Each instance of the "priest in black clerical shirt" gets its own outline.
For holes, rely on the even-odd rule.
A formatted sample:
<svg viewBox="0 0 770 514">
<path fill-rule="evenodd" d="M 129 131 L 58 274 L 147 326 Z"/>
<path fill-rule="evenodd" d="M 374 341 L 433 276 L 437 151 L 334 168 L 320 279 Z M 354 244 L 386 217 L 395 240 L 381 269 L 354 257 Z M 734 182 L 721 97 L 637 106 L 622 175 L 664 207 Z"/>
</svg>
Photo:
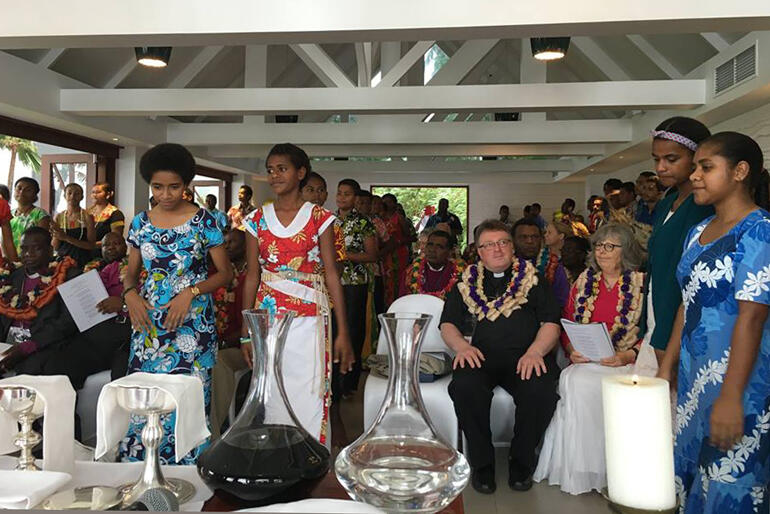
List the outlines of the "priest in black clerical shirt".
<svg viewBox="0 0 770 514">
<path fill-rule="evenodd" d="M 445 342 L 456 354 L 452 381 L 449 389 L 460 424 L 468 442 L 468 457 L 473 470 L 472 484 L 477 491 L 490 494 L 496 490 L 494 456 L 490 427 L 490 408 L 494 388 L 499 385 L 512 395 L 516 406 L 514 434 L 509 453 L 509 485 L 513 490 L 527 491 L 532 485 L 532 476 L 537 462 L 535 452 L 552 417 L 557 401 L 558 370 L 551 351 L 557 344 L 560 332 L 560 308 L 549 286 L 528 259 L 514 257 L 511 233 L 505 224 L 497 220 L 487 220 L 478 227 L 476 241 L 480 262 L 465 269 L 461 279 L 448 294 L 440 322 L 441 333 Z"/>
</svg>

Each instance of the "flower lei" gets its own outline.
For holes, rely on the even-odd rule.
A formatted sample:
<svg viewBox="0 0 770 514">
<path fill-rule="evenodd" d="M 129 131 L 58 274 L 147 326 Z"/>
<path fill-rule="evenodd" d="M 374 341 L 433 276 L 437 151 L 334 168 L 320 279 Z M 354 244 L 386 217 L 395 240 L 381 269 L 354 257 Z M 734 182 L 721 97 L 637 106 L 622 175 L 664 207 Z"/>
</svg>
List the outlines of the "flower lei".
<svg viewBox="0 0 770 514">
<path fill-rule="evenodd" d="M 541 250 L 537 258 L 536 265 L 538 271 L 544 275 L 549 284 L 552 284 L 554 280 L 555 274 L 559 264 L 559 259 L 556 255 L 551 253 L 549 248 L 545 247 L 541 249 Z"/>
<path fill-rule="evenodd" d="M 57 293 L 57 287 L 66 280 L 67 271 L 77 264 L 72 258 L 66 256 L 61 259 L 50 263 L 45 271 L 40 273 L 41 283 L 25 295 L 21 295 L 15 291 L 11 282 L 11 276 L 14 271 L 21 267 L 21 263 L 12 263 L 0 257 L 0 315 L 16 320 L 30 321 L 36 318 L 39 309 L 50 303 Z"/>
<path fill-rule="evenodd" d="M 530 290 L 538 281 L 536 269 L 532 263 L 525 259 L 514 257 L 512 268 L 512 276 L 505 293 L 498 298 L 489 300 L 483 292 L 483 275 L 484 267 L 482 263 L 468 266 L 462 274 L 462 280 L 458 284 L 458 288 L 464 301 L 471 313 L 477 316 L 479 321 L 486 317 L 489 321 L 494 321 L 501 315 L 509 317 L 512 312 L 518 309 L 528 301 L 527 296 Z"/>
<path fill-rule="evenodd" d="M 613 345 L 620 351 L 628 350 L 637 342 L 638 324 L 642 309 L 642 288 L 644 277 L 643 273 L 627 270 L 621 274 L 618 285 L 620 292 L 617 307 L 617 315 L 611 328 L 610 334 Z M 594 309 L 594 304 L 599 293 L 599 287 L 602 274 L 589 267 L 578 278 L 575 285 L 577 293 L 575 304 L 576 305 L 574 321 L 584 324 L 589 323 Z"/>
<path fill-rule="evenodd" d="M 451 271 L 449 280 L 446 286 L 442 290 L 428 292 L 424 290 L 425 275 L 424 271 L 428 261 L 422 256 L 415 258 L 407 273 L 408 280 L 407 285 L 408 289 L 414 294 L 425 294 L 444 299 L 446 295 L 458 281 L 460 275 L 463 271 L 463 263 L 450 259 L 446 266 L 451 266 L 450 271 Z"/>
</svg>

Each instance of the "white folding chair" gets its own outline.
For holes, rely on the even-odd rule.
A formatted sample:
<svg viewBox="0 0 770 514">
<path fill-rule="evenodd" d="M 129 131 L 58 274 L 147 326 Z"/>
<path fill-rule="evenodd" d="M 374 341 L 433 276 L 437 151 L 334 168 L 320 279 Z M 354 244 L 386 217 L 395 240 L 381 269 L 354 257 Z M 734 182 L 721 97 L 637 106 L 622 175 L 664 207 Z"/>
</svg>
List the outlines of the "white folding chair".
<svg viewBox="0 0 770 514">
<path fill-rule="evenodd" d="M 447 387 L 451 380 L 451 373 L 432 382 L 419 384 L 421 393 L 428 415 L 439 434 L 454 447 L 458 448 L 458 423 Z M 444 303 L 441 299 L 428 295 L 415 295 L 400 297 L 388 309 L 389 313 L 412 312 L 431 314 L 432 318 L 426 328 L 425 338 L 421 348 L 421 352 L 446 352 L 453 356 L 453 352 L 444 343 L 439 330 L 439 323 Z M 387 379 L 376 376 L 370 373 L 364 387 L 364 430 L 368 429 L 372 424 L 384 399 L 387 387 Z M 378 341 L 377 354 L 389 354 L 386 338 L 381 329 Z"/>
</svg>

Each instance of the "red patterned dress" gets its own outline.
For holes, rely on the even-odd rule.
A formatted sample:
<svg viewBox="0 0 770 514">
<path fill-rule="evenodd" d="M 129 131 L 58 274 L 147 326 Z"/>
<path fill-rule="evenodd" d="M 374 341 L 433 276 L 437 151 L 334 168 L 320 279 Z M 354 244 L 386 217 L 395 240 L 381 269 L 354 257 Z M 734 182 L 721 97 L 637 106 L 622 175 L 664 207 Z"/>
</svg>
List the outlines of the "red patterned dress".
<svg viewBox="0 0 770 514">
<path fill-rule="evenodd" d="M 329 335 L 330 311 L 318 239 L 332 224 L 335 218 L 330 211 L 306 202 L 289 225 L 285 227 L 278 219 L 273 204 L 267 204 L 249 214 L 243 221 L 245 231 L 258 239 L 261 276 L 255 304 L 255 308 L 273 311 L 291 310 L 298 314 L 290 328 L 283 354 L 283 379 L 294 413 L 307 431 L 325 445 L 328 438 L 328 408 L 330 396 L 331 344 Z"/>
</svg>

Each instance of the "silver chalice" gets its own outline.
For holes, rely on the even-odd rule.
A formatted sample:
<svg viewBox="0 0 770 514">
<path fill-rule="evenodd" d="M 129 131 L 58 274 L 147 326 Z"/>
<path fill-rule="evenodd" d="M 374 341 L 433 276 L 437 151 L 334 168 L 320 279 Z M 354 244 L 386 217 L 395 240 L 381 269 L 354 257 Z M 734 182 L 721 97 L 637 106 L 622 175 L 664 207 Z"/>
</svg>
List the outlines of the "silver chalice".
<svg viewBox="0 0 770 514">
<path fill-rule="evenodd" d="M 129 387 L 120 387 L 117 392 L 117 401 L 119 406 L 132 413 L 146 417 L 146 423 L 141 432 L 141 439 L 145 449 L 145 463 L 141 476 L 137 482 L 120 487 L 123 495 L 123 505 L 127 506 L 135 502 L 146 490 L 154 488 L 164 488 L 174 493 L 180 504 L 188 501 L 195 495 L 195 488 L 193 484 L 185 480 L 175 478 L 165 479 L 162 472 L 159 457 L 159 446 L 164 434 L 163 427 L 160 420 L 160 416 L 172 412 L 175 408 L 175 403 L 172 396 L 162 389 L 155 387 L 133 386 Z"/>
</svg>

